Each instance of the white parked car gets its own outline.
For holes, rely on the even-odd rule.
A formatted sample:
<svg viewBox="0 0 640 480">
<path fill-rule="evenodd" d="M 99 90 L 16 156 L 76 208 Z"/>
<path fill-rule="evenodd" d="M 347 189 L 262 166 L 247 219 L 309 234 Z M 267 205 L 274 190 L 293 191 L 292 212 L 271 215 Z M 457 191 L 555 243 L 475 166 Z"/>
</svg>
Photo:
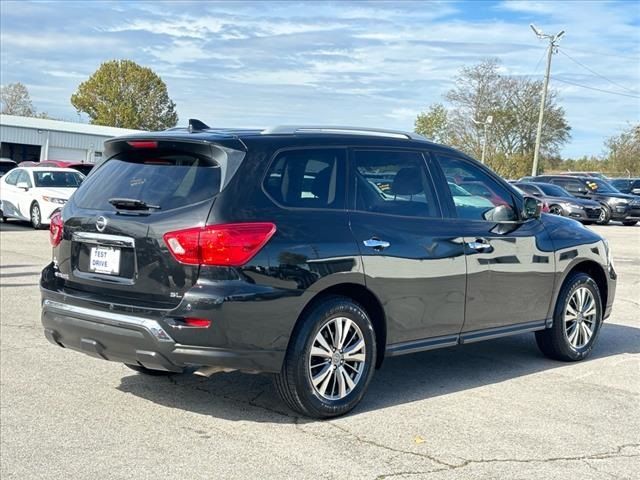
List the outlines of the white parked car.
<svg viewBox="0 0 640 480">
<path fill-rule="evenodd" d="M 0 179 L 0 216 L 3 221 L 7 218 L 15 218 L 30 221 L 33 227 L 37 229 L 50 223 L 50 218 L 55 211 L 61 209 L 85 178 L 79 171 L 68 168 L 32 167 L 20 167 L 12 170 Z"/>
</svg>

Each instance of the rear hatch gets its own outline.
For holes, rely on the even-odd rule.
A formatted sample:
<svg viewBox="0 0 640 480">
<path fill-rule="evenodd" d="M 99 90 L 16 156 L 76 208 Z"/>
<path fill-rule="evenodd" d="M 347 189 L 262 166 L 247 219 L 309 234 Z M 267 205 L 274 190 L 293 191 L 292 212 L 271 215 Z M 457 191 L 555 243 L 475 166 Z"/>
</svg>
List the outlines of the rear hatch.
<svg viewBox="0 0 640 480">
<path fill-rule="evenodd" d="M 54 254 L 65 291 L 81 295 L 91 300 L 152 308 L 174 308 L 185 292 L 197 282 L 199 266 L 180 263 L 172 255 L 163 238 L 166 233 L 205 225 L 217 194 L 226 185 L 244 156 L 244 152 L 208 143 L 147 140 L 108 141 L 107 152 L 110 156 L 84 182 L 63 211 L 64 237 Z"/>
</svg>

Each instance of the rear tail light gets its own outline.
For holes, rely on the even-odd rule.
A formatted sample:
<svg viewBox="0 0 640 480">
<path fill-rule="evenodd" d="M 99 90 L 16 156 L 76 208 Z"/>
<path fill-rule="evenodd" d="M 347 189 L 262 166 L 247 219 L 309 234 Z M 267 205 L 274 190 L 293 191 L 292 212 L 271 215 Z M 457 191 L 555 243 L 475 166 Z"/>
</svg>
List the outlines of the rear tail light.
<svg viewBox="0 0 640 480">
<path fill-rule="evenodd" d="M 53 247 L 55 247 L 59 245 L 62 239 L 64 226 L 63 220 L 60 212 L 58 211 L 53 214 L 50 219 L 50 242 Z"/>
<path fill-rule="evenodd" d="M 276 227 L 273 223 L 261 222 L 254 223 L 244 223 L 213 225 L 200 228 L 193 228 L 166 233 L 163 238 L 174 258 L 184 264 L 222 266 L 240 266 L 246 263 L 258 253 L 262 247 L 266 244 L 276 231 Z"/>
</svg>

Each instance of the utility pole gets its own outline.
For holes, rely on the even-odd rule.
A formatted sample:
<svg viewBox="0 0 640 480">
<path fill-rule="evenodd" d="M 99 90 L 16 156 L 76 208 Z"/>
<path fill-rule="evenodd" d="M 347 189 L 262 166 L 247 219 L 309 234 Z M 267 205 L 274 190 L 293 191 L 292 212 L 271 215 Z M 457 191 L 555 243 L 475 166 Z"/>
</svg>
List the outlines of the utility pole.
<svg viewBox="0 0 640 480">
<path fill-rule="evenodd" d="M 545 76 L 539 115 L 534 152 L 534 156 L 532 170 L 532 177 L 537 175 L 539 160 L 539 153 L 541 140 L 544 111 L 550 75 L 551 61 L 552 56 L 557 45 L 557 41 L 564 35 L 565 31 L 563 30 L 555 35 L 548 35 L 539 30 L 532 24 L 529 25 L 539 39 L 548 39 L 549 43 Z"/>
<path fill-rule="evenodd" d="M 479 121 L 475 119 L 471 119 L 475 124 L 479 125 L 483 125 L 484 129 L 484 136 L 482 149 L 481 160 L 481 164 L 485 164 L 486 151 L 487 147 L 488 135 L 488 127 L 492 124 L 493 120 L 493 115 L 488 115 L 484 122 Z"/>
</svg>

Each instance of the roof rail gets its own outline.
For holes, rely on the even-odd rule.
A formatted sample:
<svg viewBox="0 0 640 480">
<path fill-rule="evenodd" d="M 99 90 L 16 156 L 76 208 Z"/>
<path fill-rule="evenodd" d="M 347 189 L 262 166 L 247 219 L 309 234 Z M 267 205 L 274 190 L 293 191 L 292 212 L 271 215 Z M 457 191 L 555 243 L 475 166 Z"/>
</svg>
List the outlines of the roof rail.
<svg viewBox="0 0 640 480">
<path fill-rule="evenodd" d="M 262 134 L 286 134 L 309 133 L 316 133 L 356 135 L 370 135 L 393 138 L 400 138 L 414 140 L 427 140 L 426 137 L 416 133 L 393 130 L 364 127 L 332 126 L 303 126 L 283 125 L 268 128 L 262 131 Z"/>
</svg>

